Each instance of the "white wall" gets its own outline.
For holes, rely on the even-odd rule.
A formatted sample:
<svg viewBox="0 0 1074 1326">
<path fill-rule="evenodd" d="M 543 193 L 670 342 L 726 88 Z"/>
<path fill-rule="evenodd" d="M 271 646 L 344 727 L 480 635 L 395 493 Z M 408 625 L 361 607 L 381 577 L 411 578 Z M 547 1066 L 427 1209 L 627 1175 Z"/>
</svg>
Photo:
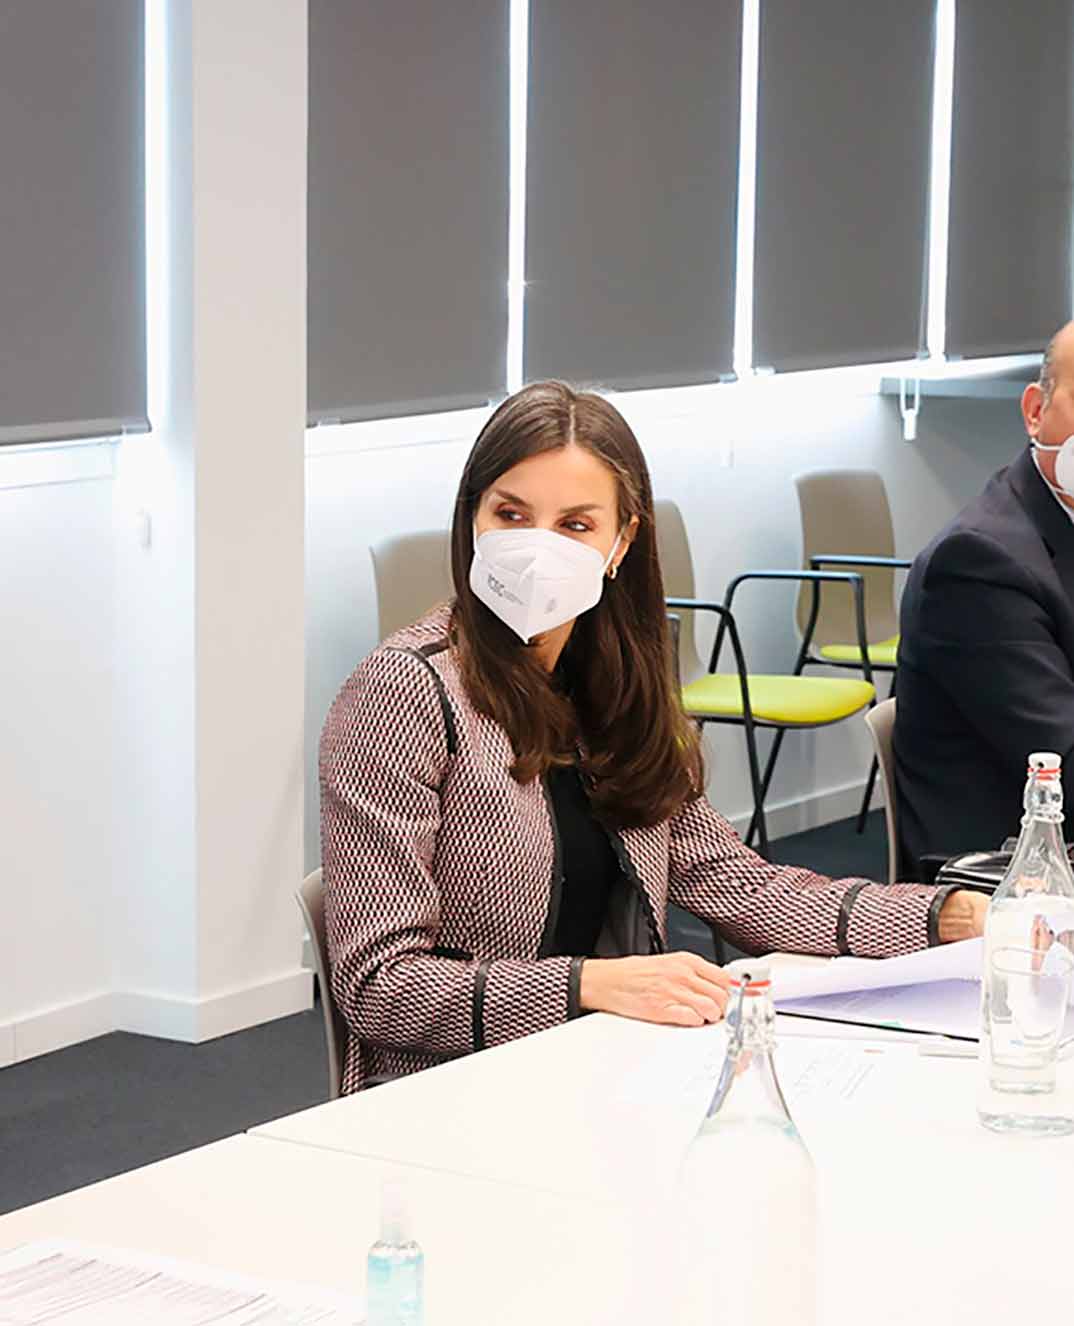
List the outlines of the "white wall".
<svg viewBox="0 0 1074 1326">
<path fill-rule="evenodd" d="M 800 566 L 800 533 L 793 474 L 804 469 L 841 465 L 875 467 L 887 482 L 899 554 L 911 555 L 1018 450 L 1022 436 L 1016 401 L 925 400 L 917 443 L 904 443 L 896 403 L 862 388 L 805 378 L 760 384 L 752 391 L 722 388 L 617 398 L 634 426 L 649 462 L 657 495 L 674 499 L 684 511 L 700 594 L 721 597 L 729 577 L 745 567 Z M 311 433 L 307 464 L 307 691 L 306 866 L 318 862 L 316 748 L 320 725 L 336 691 L 358 659 L 376 643 L 375 602 L 368 546 L 387 534 L 449 524 L 457 478 L 478 423 L 469 415 L 466 439 L 446 420 L 439 441 L 362 450 L 379 436 L 394 440 L 406 434 L 397 421 L 380 432 L 368 424 Z M 794 734 L 785 741 L 770 800 L 776 834 L 855 812 L 868 765 L 868 741 L 863 727 L 853 722 L 823 732 Z M 798 647 L 792 617 L 793 587 L 742 590 L 741 610 L 748 660 L 756 670 L 789 668 Z M 741 734 L 731 727 L 709 736 L 710 794 L 720 808 L 737 820 L 751 804 Z"/>
<path fill-rule="evenodd" d="M 150 22 L 149 39 L 167 48 L 169 79 L 161 152 L 168 168 L 150 185 L 150 410 L 155 436 L 125 444 L 117 493 L 117 720 L 125 747 L 115 775 L 134 832 L 116 867 L 119 1022 L 134 1029 L 198 1040 L 309 1005 L 311 980 L 301 968 L 301 929 L 292 891 L 301 872 L 304 649 L 303 560 L 303 451 L 305 404 L 306 16 L 305 0 L 171 0 L 154 11 L 167 22 Z M 155 532 L 149 549 L 132 538 L 136 510 L 149 511 Z"/>
<path fill-rule="evenodd" d="M 128 439 L 108 453 L 106 477 L 78 483 L 92 449 L 0 455 L 0 515 L 5 576 L 0 584 L 6 711 L 0 761 L 4 808 L 3 924 L 0 928 L 0 1063 L 117 1027 L 197 1041 L 309 1006 L 312 980 L 301 964 L 301 928 L 293 893 L 302 870 L 304 643 L 303 595 L 305 358 L 306 4 L 299 0 L 151 0 L 147 40 L 170 49 L 169 97 L 151 76 L 149 102 L 170 108 L 150 130 L 162 140 L 150 178 L 150 436 Z M 68 478 L 66 485 L 3 488 L 43 478 Z M 149 515 L 151 538 L 138 539 L 138 512 Z"/>
<path fill-rule="evenodd" d="M 0 616 L 4 625 L 0 661 L 0 892 L 0 1065 L 36 1051 L 53 1007 L 75 1003 L 81 1008 L 75 1035 L 91 1035 L 103 1029 L 111 977 L 108 935 L 112 865 L 112 688 L 111 455 L 92 448 L 98 479 L 8 488 L 29 478 L 22 455 L 0 456 Z M 39 1015 L 15 1043 L 14 1023 L 32 1012 Z M 86 454 L 79 454 L 71 468 L 85 471 Z"/>
</svg>

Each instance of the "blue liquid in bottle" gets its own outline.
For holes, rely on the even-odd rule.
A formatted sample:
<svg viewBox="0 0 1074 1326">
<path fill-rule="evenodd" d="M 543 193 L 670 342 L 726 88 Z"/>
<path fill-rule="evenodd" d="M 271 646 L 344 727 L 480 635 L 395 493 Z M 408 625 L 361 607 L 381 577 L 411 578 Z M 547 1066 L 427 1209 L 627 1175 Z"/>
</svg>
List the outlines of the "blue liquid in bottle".
<svg viewBox="0 0 1074 1326">
<path fill-rule="evenodd" d="M 386 1183 L 382 1197 L 381 1237 L 370 1248 L 367 1259 L 367 1326 L 424 1326 L 424 1255 L 419 1245 L 409 1234 L 404 1206 L 399 1188 Z"/>
</svg>

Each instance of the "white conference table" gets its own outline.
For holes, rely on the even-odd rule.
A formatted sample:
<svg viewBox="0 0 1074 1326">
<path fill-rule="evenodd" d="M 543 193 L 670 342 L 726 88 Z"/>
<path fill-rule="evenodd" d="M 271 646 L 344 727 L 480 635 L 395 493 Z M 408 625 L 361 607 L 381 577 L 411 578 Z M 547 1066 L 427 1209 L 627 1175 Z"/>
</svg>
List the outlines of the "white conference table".
<svg viewBox="0 0 1074 1326">
<path fill-rule="evenodd" d="M 256 1136 L 585 1196 L 631 1195 L 640 1183 L 657 1187 L 670 1178 L 710 1099 L 727 1044 L 723 1025 L 684 1030 L 595 1013 L 532 1037 L 507 1043 L 438 1067 L 433 1075 L 419 1074 L 272 1121 L 251 1130 Z M 777 1062 L 791 1109 L 811 1144 L 823 1144 L 838 1119 L 839 1132 L 893 1117 L 905 1134 L 950 1127 L 975 1139 L 972 1060 L 920 1058 L 916 1048 L 925 1038 L 880 1034 L 806 1019 L 780 1017 Z M 810 1057 L 854 1056 L 869 1052 L 873 1070 L 885 1069 L 884 1079 L 846 1101 L 795 1092 L 796 1078 L 808 1069 Z M 947 1098 L 953 1092 L 967 1095 L 954 1106 Z"/>
<path fill-rule="evenodd" d="M 621 1209 L 607 1203 L 584 1202 L 445 1172 L 391 1167 L 359 1158 L 239 1136 L 219 1142 L 0 1217 L 0 1250 L 43 1239 L 68 1238 L 94 1245 L 176 1258 L 225 1271 L 364 1295 L 365 1252 L 377 1236 L 381 1180 L 387 1172 L 400 1180 L 426 1259 L 426 1325 L 469 1323 L 478 1326 L 546 1326 L 550 1323 L 593 1323 L 597 1326 L 658 1320 L 660 1285 L 649 1281 L 650 1300 L 640 1300 L 628 1270 L 641 1253 L 639 1236 Z"/>
<path fill-rule="evenodd" d="M 1004 1323 L 1038 1309 L 1051 1315 L 1069 1302 L 1070 1204 L 1074 1189 L 1074 1138 L 1040 1141 L 996 1137 L 978 1126 L 974 1109 L 978 1067 L 974 1059 L 922 1056 L 917 1047 L 936 1038 L 835 1039 L 832 1025 L 781 1018 L 780 1075 L 793 1112 L 818 1167 L 824 1326 L 900 1323 Z M 534 1037 L 263 1125 L 253 1135 L 292 1146 L 410 1163 L 586 1200 L 612 1197 L 626 1208 L 656 1212 L 669 1195 L 671 1176 L 709 1096 L 725 1043 L 721 1026 L 683 1031 L 594 1014 Z M 713 1193 L 714 1220 L 725 1218 L 742 1193 Z"/>
<path fill-rule="evenodd" d="M 216 1144 L 0 1218 L 0 1250 L 31 1239 L 62 1236 L 198 1261 L 230 1270 L 360 1290 L 366 1249 L 375 1235 L 380 1183 L 386 1164 L 402 1178 L 428 1265 L 428 1326 L 455 1322 L 640 1326 L 675 1321 L 669 1311 L 668 1182 L 709 1090 L 723 1048 L 721 1028 L 682 1031 L 597 1015 L 265 1126 L 244 1137 Z M 779 1054 L 790 1102 L 818 1166 L 823 1326 L 971 1325 L 1069 1316 L 1069 1224 L 1074 1175 L 1074 1139 L 1034 1143 L 994 1137 L 978 1127 L 973 1112 L 975 1062 L 920 1057 L 913 1045 L 814 1039 L 784 1035 Z M 745 1193 L 713 1193 L 713 1221 L 726 1220 Z"/>
</svg>

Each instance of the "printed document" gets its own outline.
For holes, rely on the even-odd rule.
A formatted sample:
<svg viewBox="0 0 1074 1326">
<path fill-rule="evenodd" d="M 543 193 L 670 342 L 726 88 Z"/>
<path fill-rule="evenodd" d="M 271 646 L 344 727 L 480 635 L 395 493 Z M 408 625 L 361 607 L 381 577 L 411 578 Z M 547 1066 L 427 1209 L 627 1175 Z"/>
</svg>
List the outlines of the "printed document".
<svg viewBox="0 0 1074 1326">
<path fill-rule="evenodd" d="M 836 958 L 821 966 L 776 965 L 772 972 L 774 1002 L 780 1012 L 910 1031 L 936 1033 L 975 1040 L 979 1035 L 980 977 L 983 960 L 983 940 L 973 939 L 888 959 Z"/>
<path fill-rule="evenodd" d="M 659 1116 L 661 1133 L 673 1147 L 686 1144 L 711 1101 L 726 1056 L 727 1040 L 724 1023 L 698 1028 L 669 1028 L 614 1086 L 602 1107 L 608 1114 L 621 1112 L 630 1127 L 635 1114 Z M 895 1043 L 845 1042 L 807 1036 L 778 1038 L 775 1058 L 781 1085 L 793 1114 L 798 1107 L 834 1112 L 874 1105 L 892 1095 L 892 1083 L 915 1070 L 918 1058 L 916 1046 Z"/>
<path fill-rule="evenodd" d="M 66 1240 L 50 1240 L 25 1245 L 0 1254 L 0 1326 L 149 1326 L 290 1326 L 361 1326 L 365 1309 L 358 1298 L 316 1289 L 270 1282 L 140 1253 L 97 1248 Z"/>
</svg>

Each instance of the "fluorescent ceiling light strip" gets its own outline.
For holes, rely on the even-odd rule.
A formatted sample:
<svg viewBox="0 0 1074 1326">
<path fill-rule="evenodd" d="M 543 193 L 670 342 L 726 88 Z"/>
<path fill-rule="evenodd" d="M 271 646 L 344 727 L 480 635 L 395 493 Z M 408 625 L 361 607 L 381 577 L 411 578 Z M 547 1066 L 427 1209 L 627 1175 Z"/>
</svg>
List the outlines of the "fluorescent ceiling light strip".
<svg viewBox="0 0 1074 1326">
<path fill-rule="evenodd" d="M 739 377 L 750 375 L 753 365 L 753 322 L 757 133 L 758 117 L 760 0 L 744 0 L 743 13 L 738 188 L 735 267 L 735 297 L 733 351 L 733 369 Z"/>
<path fill-rule="evenodd" d="M 159 428 L 167 414 L 169 345 L 168 182 L 169 172 L 167 118 L 168 88 L 167 16 L 164 0 L 147 0 L 145 8 L 145 213 L 147 409 L 152 425 Z"/>
<path fill-rule="evenodd" d="M 956 19 L 956 0 L 937 0 L 929 203 L 929 239 L 926 346 L 930 359 L 943 358 L 946 345 L 946 310 L 948 266 Z"/>
<path fill-rule="evenodd" d="M 508 313 L 506 383 L 508 394 L 522 387 L 524 375 L 525 232 L 526 208 L 526 166 L 528 67 L 529 0 L 511 0 L 510 13 L 509 87 L 510 125 L 508 249 Z"/>
</svg>

